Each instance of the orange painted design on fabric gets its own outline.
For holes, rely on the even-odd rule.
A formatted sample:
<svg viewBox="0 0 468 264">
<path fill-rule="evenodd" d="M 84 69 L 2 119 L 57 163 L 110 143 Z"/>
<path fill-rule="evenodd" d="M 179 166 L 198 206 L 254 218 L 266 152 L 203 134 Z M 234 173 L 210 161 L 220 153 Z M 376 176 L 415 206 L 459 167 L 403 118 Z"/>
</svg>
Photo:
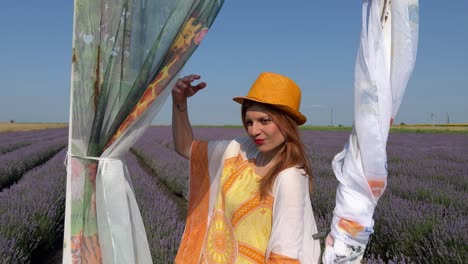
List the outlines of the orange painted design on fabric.
<svg viewBox="0 0 468 264">
<path fill-rule="evenodd" d="M 382 195 L 384 191 L 385 187 L 385 181 L 383 180 L 368 180 L 368 185 L 370 186 L 372 193 L 374 197 L 378 197 Z"/>
<path fill-rule="evenodd" d="M 82 235 L 82 230 L 80 230 L 80 232 L 72 236 L 71 237 L 70 242 L 71 240 L 71 246 L 70 244 L 72 261 L 73 264 L 77 264 L 81 262 L 81 251 L 83 238 Z"/>
<path fill-rule="evenodd" d="M 352 235 L 353 236 L 355 236 L 360 232 L 364 230 L 364 226 L 363 226 L 358 223 L 357 222 L 344 219 L 340 219 L 338 226 L 340 228 L 344 231 Z"/>
<path fill-rule="evenodd" d="M 300 262 L 298 259 L 294 259 L 289 257 L 271 252 L 269 257 L 266 263 L 271 264 L 300 264 Z"/>
<path fill-rule="evenodd" d="M 83 236 L 83 231 L 81 231 L 75 235 L 71 236 L 71 250 L 72 262 L 73 264 L 86 263 L 102 263 L 102 258 L 98 236 L 97 234 L 90 236 Z"/>
<path fill-rule="evenodd" d="M 224 184 L 222 189 L 223 193 L 226 193 L 240 175 L 244 172 L 245 166 L 247 166 L 249 164 L 249 160 L 246 160 L 242 161 L 241 157 L 237 167 L 231 174 L 227 180 Z"/>
<path fill-rule="evenodd" d="M 235 167 L 243 161 L 242 157 L 240 154 L 234 157 L 230 158 L 229 158 L 224 161 L 224 168 L 233 167 L 233 166 Z"/>
<path fill-rule="evenodd" d="M 117 131 L 114 135 L 109 142 L 106 147 L 111 145 L 116 139 L 120 137 L 127 128 L 140 116 L 144 113 L 147 109 L 156 99 L 159 93 L 157 93 L 156 89 L 156 85 L 164 81 L 169 81 L 164 79 L 164 77 L 170 77 L 166 74 L 164 74 L 165 69 L 166 71 L 167 65 L 150 84 L 142 96 L 137 104 L 133 109 L 130 114 L 124 121 L 120 126 Z"/>
<path fill-rule="evenodd" d="M 257 195 L 251 199 L 234 211 L 231 220 L 232 225 L 235 227 L 241 219 L 242 219 L 256 208 L 260 207 L 258 206 L 263 206 L 268 208 L 272 208 L 274 198 L 270 195 L 267 195 L 264 200 L 261 200 L 259 195 Z"/>
<path fill-rule="evenodd" d="M 263 264 L 264 262 L 265 257 L 264 252 L 260 252 L 259 250 L 248 245 L 249 244 L 241 243 L 239 241 L 238 249 L 239 247 L 239 254 L 247 258 L 254 263 L 256 263 Z"/>
<path fill-rule="evenodd" d="M 207 224 L 209 204 L 209 193 L 210 181 L 208 171 L 208 155 L 207 151 L 208 147 L 208 142 L 204 141 L 194 141 L 192 145 L 190 168 L 190 193 L 185 230 L 181 241 L 177 255 L 175 259 L 175 263 L 186 264 L 198 264 L 200 260 L 204 240 L 207 229 Z"/>
<path fill-rule="evenodd" d="M 91 263 L 95 264 L 102 263 L 102 256 L 99 241 L 98 235 L 96 234 L 95 234 L 91 236 L 85 236 L 83 240 L 82 252 L 81 259 L 81 263 Z"/>
<path fill-rule="evenodd" d="M 211 264 L 227 264 L 234 263 L 237 257 L 237 241 L 235 236 L 234 231 L 229 221 L 226 217 L 223 211 L 219 210 L 214 212 L 208 230 L 206 237 L 205 244 L 203 248 L 203 256 L 206 263 Z"/>
<path fill-rule="evenodd" d="M 192 45 L 198 45 L 209 29 L 200 24 L 193 24 L 196 18 L 192 17 L 184 24 L 176 40 L 172 45 L 169 51 L 169 58 L 165 65 L 158 75 L 150 82 L 141 98 L 131 112 L 120 126 L 117 131 L 111 139 L 106 145 L 106 148 L 112 144 L 117 138 L 121 136 L 126 129 L 149 108 L 169 82 L 175 75 L 178 71 L 183 62 L 182 58 Z"/>
<path fill-rule="evenodd" d="M 227 181 L 234 171 L 238 168 L 239 164 L 243 162 L 243 159 L 241 155 L 237 155 L 237 156 L 232 157 L 225 160 L 223 165 L 223 169 L 221 177 L 221 185 L 223 185 L 222 183 Z M 225 211 L 224 196 L 218 197 L 219 199 L 216 200 L 216 203 L 215 208 Z"/>
</svg>

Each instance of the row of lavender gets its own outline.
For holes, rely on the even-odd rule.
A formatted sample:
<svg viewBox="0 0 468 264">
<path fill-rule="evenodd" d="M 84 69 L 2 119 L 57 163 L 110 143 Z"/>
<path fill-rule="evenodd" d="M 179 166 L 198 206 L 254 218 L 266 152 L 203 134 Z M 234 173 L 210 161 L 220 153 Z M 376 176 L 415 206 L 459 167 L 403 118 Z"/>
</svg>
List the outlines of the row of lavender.
<svg viewBox="0 0 468 264">
<path fill-rule="evenodd" d="M 381 199 L 375 213 L 375 233 L 372 237 L 365 256 L 368 263 L 382 263 L 387 261 L 425 263 L 445 263 L 448 259 L 454 263 L 464 263 L 468 261 L 468 230 L 467 226 L 468 206 L 466 202 L 468 198 L 468 135 L 425 134 L 389 134 L 388 153 L 389 182 L 387 190 Z M 333 174 L 330 163 L 334 155 L 340 151 L 347 140 L 349 132 L 302 131 L 303 140 L 310 154 L 310 159 L 314 169 L 315 180 L 312 201 L 319 229 L 324 230 L 329 226 L 334 206 L 337 182 Z M 134 150 L 156 173 L 178 195 L 187 196 L 187 188 L 188 170 L 187 161 L 174 154 L 169 127 L 151 127 L 140 141 L 135 145 Z M 195 128 L 194 132 L 197 138 L 207 140 L 231 138 L 246 133 L 241 129 L 215 128 Z"/>
<path fill-rule="evenodd" d="M 468 198 L 468 137 L 464 135 L 421 135 L 417 134 L 410 137 L 405 137 L 401 134 L 396 134 L 391 138 L 389 150 L 389 172 L 391 176 L 389 183 L 389 192 L 376 212 L 376 216 L 381 220 L 376 225 L 377 232 L 381 230 L 381 237 L 389 236 L 386 244 L 374 243 L 381 250 L 395 251 L 395 248 L 406 248 L 407 252 L 418 255 L 417 260 L 429 260 L 433 263 L 466 263 L 468 259 L 468 206 L 466 202 Z M 397 208 L 392 211 L 386 209 Z"/>
<path fill-rule="evenodd" d="M 60 237 L 63 232 L 63 225 L 65 205 L 65 200 L 66 170 L 64 166 L 65 155 L 66 151 L 62 150 L 46 163 L 31 170 L 24 175 L 19 182 L 5 189 L 0 192 L 0 263 L 29 263 L 34 258 L 38 257 L 42 252 L 47 252 Z"/>
<path fill-rule="evenodd" d="M 17 183 L 1 190 L 0 195 L 0 263 L 30 263 L 34 260 L 46 261 L 48 263 L 60 263 L 61 249 L 56 247 L 63 239 L 63 226 L 65 202 L 66 169 L 64 165 L 66 150 L 62 149 L 59 153 L 41 165 L 35 167 L 22 175 Z M 136 194 L 136 198 L 140 208 L 147 232 L 154 263 L 172 263 L 184 228 L 185 212 L 183 202 L 173 196 L 146 168 L 141 166 L 134 155 L 125 156 Z M 30 132 L 23 137 L 12 137 L 12 142 L 53 136 L 61 139 L 64 135 L 50 130 L 46 131 Z M 6 134 L 0 134 L 0 137 L 5 138 Z M 31 146 L 39 144 L 30 143 Z"/>
<path fill-rule="evenodd" d="M 0 263 L 27 263 L 34 257 L 38 256 L 43 249 L 50 248 L 57 239 L 57 235 L 63 227 L 63 220 L 65 175 L 63 163 L 65 156 L 65 149 L 67 138 L 67 129 L 52 129 L 48 130 L 0 133 L 0 257 Z"/>
<path fill-rule="evenodd" d="M 32 144 L 39 141 L 50 140 L 58 137 L 62 137 L 67 135 L 67 129 L 63 128 L 58 128 L 56 129 L 52 129 L 33 131 L 20 131 L 4 133 L 0 133 L 0 155 Z"/>
<path fill-rule="evenodd" d="M 128 154 L 125 158 L 131 177 L 132 183 L 136 198 L 145 226 L 147 236 L 153 260 L 153 263 L 173 263 L 184 228 L 185 222 L 185 206 L 180 204 L 177 199 L 172 194 L 167 191 L 166 187 L 157 180 L 152 172 L 147 169 L 145 165 L 142 166 L 134 155 Z"/>
<path fill-rule="evenodd" d="M 465 204 L 467 193 L 466 179 L 467 171 L 467 137 L 460 135 L 433 135 L 391 134 L 389 142 L 389 165 L 390 175 L 389 188 L 377 207 L 376 216 L 376 232 L 369 245 L 366 257 L 368 262 L 377 263 L 393 259 L 398 262 L 436 263 L 443 262 L 464 263 L 467 259 L 467 232 L 466 223 L 467 209 Z M 4 263 L 25 262 L 39 249 L 43 249 L 62 234 L 63 219 L 57 220 L 57 215 L 63 217 L 63 198 L 56 194 L 48 195 L 49 190 L 60 190 L 63 195 L 65 170 L 63 166 L 64 152 L 45 165 L 28 173 L 16 184 L 0 193 L 0 256 L 12 256 Z M 175 255 L 183 228 L 185 205 L 176 202 L 178 197 L 171 197 L 148 170 L 142 169 L 134 157 L 128 155 L 127 160 L 138 202 L 142 213 L 155 263 L 170 263 Z M 334 204 L 334 192 L 337 185 L 330 168 L 330 161 L 334 154 L 338 152 L 347 138 L 347 133 L 320 132 L 304 131 L 304 140 L 311 154 L 311 159 L 315 173 L 315 192 L 313 196 L 314 209 L 320 230 L 328 226 Z M 178 194 L 186 195 L 187 162 L 173 153 L 169 127 L 152 127 L 135 147 L 138 153 L 147 155 L 147 159 L 158 163 L 153 164 L 159 177 L 166 178 L 165 183 L 183 184 L 175 187 L 181 190 Z M 230 129 L 196 128 L 195 133 L 198 139 L 216 139 L 231 138 L 244 133 L 242 129 Z M 35 205 L 36 209 L 27 207 L 31 200 L 43 204 L 52 205 L 53 214 L 39 205 Z M 61 173 L 58 181 L 53 175 L 54 167 Z M 38 234 L 45 231 L 44 235 L 26 236 L 21 234 Z M 61 201 L 55 202 L 50 198 L 42 198 L 47 195 Z M 31 188 L 42 184 L 50 184 L 42 188 Z M 160 170 L 156 166 L 163 166 L 165 170 Z M 38 182 L 29 183 L 35 177 Z"/>
<path fill-rule="evenodd" d="M 380 200 L 375 213 L 375 233 L 372 237 L 366 252 L 369 262 L 380 263 L 379 259 L 401 262 L 432 263 L 466 263 L 468 259 L 468 231 L 467 226 L 468 206 L 466 202 L 468 198 L 468 135 L 418 134 L 390 134 L 388 144 L 388 167 L 389 171 L 388 188 Z M 313 197 L 314 208 L 323 227 L 327 226 L 331 218 L 330 209 L 334 207 L 333 200 L 337 183 L 334 178 L 329 161 L 341 148 L 339 142 L 346 142 L 348 133 L 315 132 L 304 132 L 304 139 L 311 155 L 311 160 L 315 170 L 316 182 L 316 191 Z"/>
<path fill-rule="evenodd" d="M 0 150 L 2 150 L 2 154 L 0 154 L 0 190 L 18 181 L 24 173 L 49 159 L 66 146 L 67 140 L 67 129 L 48 130 L 38 132 L 20 133 L 17 132 L 0 134 Z"/>
</svg>

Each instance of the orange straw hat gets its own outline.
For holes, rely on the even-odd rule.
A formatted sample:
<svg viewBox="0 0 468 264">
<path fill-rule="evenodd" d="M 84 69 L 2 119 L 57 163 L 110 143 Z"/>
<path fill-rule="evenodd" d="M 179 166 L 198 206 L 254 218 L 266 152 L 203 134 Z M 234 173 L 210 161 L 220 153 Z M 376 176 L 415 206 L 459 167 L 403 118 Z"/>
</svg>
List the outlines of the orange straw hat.
<svg viewBox="0 0 468 264">
<path fill-rule="evenodd" d="M 261 103 L 273 105 L 281 109 L 293 118 L 299 126 L 305 123 L 307 119 L 303 114 L 299 112 L 301 97 L 301 91 L 298 85 L 292 80 L 285 76 L 279 74 L 267 72 L 262 72 L 254 83 L 246 96 L 242 97 L 234 97 L 233 100 L 241 104 L 246 100 L 249 100 Z"/>
</svg>

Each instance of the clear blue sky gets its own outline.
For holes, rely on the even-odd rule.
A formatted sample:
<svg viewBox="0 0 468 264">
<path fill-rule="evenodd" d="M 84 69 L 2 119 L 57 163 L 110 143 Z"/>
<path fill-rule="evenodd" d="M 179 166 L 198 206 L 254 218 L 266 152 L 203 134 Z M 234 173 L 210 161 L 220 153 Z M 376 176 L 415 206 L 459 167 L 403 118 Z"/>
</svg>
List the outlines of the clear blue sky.
<svg viewBox="0 0 468 264">
<path fill-rule="evenodd" d="M 303 91 L 302 112 L 309 118 L 308 125 L 329 125 L 333 108 L 333 124 L 351 125 L 353 120 L 353 75 L 360 31 L 361 1 L 337 0 L 303 1 L 265 0 L 226 0 L 224 5 L 206 38 L 186 65 L 183 74 L 198 73 L 209 86 L 190 101 L 190 115 L 193 124 L 240 124 L 240 114 L 239 105 L 230 99 L 235 96 L 245 95 L 258 74 L 263 71 L 271 71 L 288 75 L 300 85 Z M 8 1 L 2 4 L 0 22 L 0 123 L 13 119 L 17 122 L 68 122 L 69 111 L 70 73 L 73 23 L 73 1 L 27 1 Z M 432 113 L 437 123 L 446 123 L 448 113 L 451 123 L 468 123 L 468 0 L 442 1 L 420 1 L 420 30 L 419 47 L 416 65 L 395 123 L 431 123 Z M 153 123 L 170 123 L 170 106 L 167 102 Z"/>
</svg>

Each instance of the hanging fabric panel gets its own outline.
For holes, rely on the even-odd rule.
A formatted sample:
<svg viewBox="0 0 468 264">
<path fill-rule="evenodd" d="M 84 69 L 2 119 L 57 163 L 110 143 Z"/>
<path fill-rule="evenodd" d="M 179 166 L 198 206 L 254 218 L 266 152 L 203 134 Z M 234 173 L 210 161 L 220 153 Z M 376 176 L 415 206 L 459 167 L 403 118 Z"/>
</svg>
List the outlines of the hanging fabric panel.
<svg viewBox="0 0 468 264">
<path fill-rule="evenodd" d="M 373 213 L 379 199 L 387 186 L 387 162 L 386 145 L 390 127 L 401 103 L 408 81 L 415 64 L 418 39 L 418 17 L 419 9 L 417 0 L 364 0 L 362 4 L 362 27 L 360 45 L 356 59 L 354 91 L 355 120 L 349 140 L 343 150 L 335 156 L 332 164 L 335 175 L 339 182 L 336 195 L 336 204 L 331 226 L 331 234 L 334 238 L 334 247 L 327 247 L 324 256 L 324 263 L 331 263 L 335 260 L 342 262 L 359 258 L 363 254 L 374 226 Z"/>
<path fill-rule="evenodd" d="M 208 31 L 224 2 L 215 0 L 75 0 L 71 87 L 69 145 L 67 161 L 67 185 L 63 263 L 152 263 L 144 226 L 123 156 L 142 134 L 158 112 L 170 93 L 169 87 L 173 86 L 180 71 Z"/>
</svg>

